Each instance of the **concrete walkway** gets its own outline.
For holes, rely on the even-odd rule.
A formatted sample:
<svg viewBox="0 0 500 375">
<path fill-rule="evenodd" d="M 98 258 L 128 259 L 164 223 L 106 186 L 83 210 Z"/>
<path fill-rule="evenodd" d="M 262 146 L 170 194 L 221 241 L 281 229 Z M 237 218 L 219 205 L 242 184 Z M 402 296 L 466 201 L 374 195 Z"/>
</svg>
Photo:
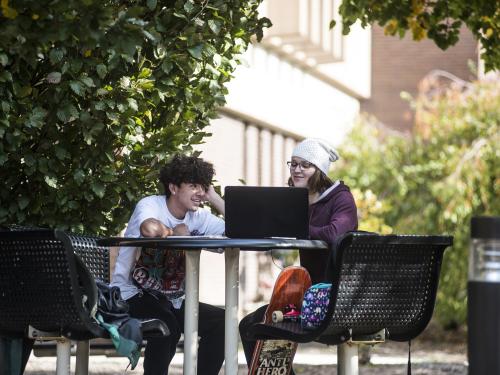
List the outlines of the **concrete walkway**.
<svg viewBox="0 0 500 375">
<path fill-rule="evenodd" d="M 467 375 L 466 351 L 464 344 L 446 344 L 418 342 L 412 345 L 412 375 Z M 408 347 L 407 343 L 401 343 L 387 342 L 372 349 L 370 364 L 360 366 L 360 375 L 380 375 L 384 374 L 399 375 L 407 375 Z M 294 361 L 294 367 L 296 374 L 320 375 L 337 374 L 336 348 L 315 344 L 300 345 Z M 89 365 L 90 375 L 142 374 L 142 358 L 136 370 L 126 370 L 128 362 L 126 358 L 99 356 L 91 356 Z M 28 364 L 25 375 L 55 375 L 55 357 L 36 357 L 32 355 Z M 182 374 L 183 353 L 176 353 L 168 373 L 173 375 Z M 247 373 L 243 352 L 239 351 L 239 368 L 238 375 Z M 199 369 L 198 374 L 203 375 L 203 371 Z"/>
</svg>

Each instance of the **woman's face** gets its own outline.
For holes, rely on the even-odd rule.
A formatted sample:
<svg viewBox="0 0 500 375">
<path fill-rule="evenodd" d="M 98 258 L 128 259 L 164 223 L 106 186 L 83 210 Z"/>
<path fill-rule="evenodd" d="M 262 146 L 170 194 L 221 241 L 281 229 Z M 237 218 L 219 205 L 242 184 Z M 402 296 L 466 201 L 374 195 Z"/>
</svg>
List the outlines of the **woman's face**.
<svg viewBox="0 0 500 375">
<path fill-rule="evenodd" d="M 292 179 L 294 187 L 303 187 L 308 188 L 308 182 L 311 176 L 315 173 L 316 169 L 314 165 L 299 157 L 292 157 L 290 165 L 290 175 Z"/>
</svg>

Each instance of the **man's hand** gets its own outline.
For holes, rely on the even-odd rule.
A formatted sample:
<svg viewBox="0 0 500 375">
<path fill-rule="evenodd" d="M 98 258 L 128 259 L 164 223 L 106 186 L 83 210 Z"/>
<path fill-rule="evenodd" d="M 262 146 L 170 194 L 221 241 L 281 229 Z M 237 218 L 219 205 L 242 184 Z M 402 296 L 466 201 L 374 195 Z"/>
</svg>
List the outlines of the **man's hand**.
<svg viewBox="0 0 500 375">
<path fill-rule="evenodd" d="M 167 237 L 173 234 L 172 229 L 166 226 L 160 221 L 154 218 L 148 218 L 141 223 L 140 228 L 140 232 L 142 237 Z"/>
<path fill-rule="evenodd" d="M 174 235 L 174 231 L 169 227 L 164 226 L 163 232 L 161 236 L 162 237 L 166 237 Z"/>
<path fill-rule="evenodd" d="M 185 224 L 179 224 L 173 228 L 173 235 L 176 236 L 190 236 L 190 232 L 188 226 Z"/>
</svg>

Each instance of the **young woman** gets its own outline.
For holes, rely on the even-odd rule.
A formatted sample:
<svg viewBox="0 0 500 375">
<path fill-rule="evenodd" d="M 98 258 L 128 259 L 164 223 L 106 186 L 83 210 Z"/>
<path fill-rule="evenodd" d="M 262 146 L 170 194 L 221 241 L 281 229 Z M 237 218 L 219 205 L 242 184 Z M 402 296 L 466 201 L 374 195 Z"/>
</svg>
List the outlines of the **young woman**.
<svg viewBox="0 0 500 375">
<path fill-rule="evenodd" d="M 353 197 L 348 187 L 341 181 L 333 181 L 327 176 L 331 162 L 335 162 L 339 157 L 338 153 L 324 141 L 310 138 L 300 142 L 294 149 L 291 156 L 291 160 L 287 163 L 290 169 L 289 186 L 304 187 L 309 190 L 309 234 L 311 239 L 322 240 L 330 244 L 334 242 L 338 236 L 357 229 L 357 208 Z M 309 271 L 313 284 L 324 281 L 324 274 L 328 258 L 328 250 L 310 252 L 306 250 L 299 250 L 300 260 L 301 265 Z M 242 342 L 247 362 L 250 365 L 254 348 L 256 342 L 248 337 L 247 333 L 251 325 L 262 321 L 267 305 L 265 305 L 243 318 L 239 325 Z"/>
</svg>

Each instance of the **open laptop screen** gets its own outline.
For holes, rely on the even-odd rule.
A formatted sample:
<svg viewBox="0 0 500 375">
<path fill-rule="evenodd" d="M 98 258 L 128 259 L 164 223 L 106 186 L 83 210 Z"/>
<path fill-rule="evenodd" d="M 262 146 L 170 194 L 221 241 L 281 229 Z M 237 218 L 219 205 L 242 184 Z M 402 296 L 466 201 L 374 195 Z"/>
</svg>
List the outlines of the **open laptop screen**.
<svg viewBox="0 0 500 375">
<path fill-rule="evenodd" d="M 308 239 L 308 192 L 306 188 L 284 187 L 229 186 L 228 186 L 225 189 L 225 235 L 231 238 L 258 238 L 285 237 L 303 239 Z"/>
</svg>

